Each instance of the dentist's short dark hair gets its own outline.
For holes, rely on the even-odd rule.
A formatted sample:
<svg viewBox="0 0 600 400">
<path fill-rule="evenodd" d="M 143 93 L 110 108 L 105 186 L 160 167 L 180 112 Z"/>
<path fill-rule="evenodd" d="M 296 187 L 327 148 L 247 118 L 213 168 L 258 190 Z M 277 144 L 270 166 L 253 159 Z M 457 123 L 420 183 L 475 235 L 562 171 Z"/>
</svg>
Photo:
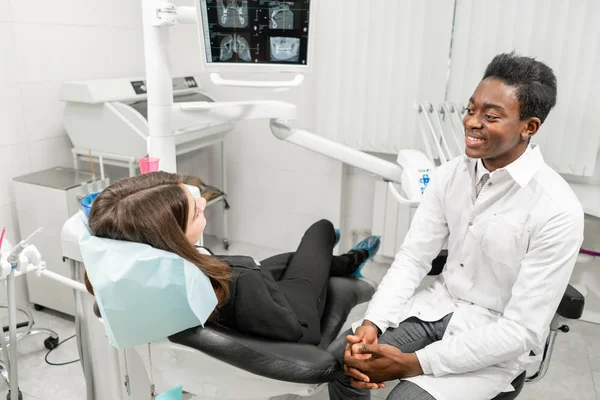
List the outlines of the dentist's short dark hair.
<svg viewBox="0 0 600 400">
<path fill-rule="evenodd" d="M 543 123 L 550 111 L 556 105 L 557 91 L 557 79 L 552 69 L 545 64 L 532 58 L 518 55 L 514 52 L 500 54 L 494 57 L 486 69 L 483 78 L 493 78 L 501 81 L 508 85 L 516 88 L 517 97 L 520 107 L 520 119 L 523 120 L 533 117 L 537 117 Z"/>
</svg>

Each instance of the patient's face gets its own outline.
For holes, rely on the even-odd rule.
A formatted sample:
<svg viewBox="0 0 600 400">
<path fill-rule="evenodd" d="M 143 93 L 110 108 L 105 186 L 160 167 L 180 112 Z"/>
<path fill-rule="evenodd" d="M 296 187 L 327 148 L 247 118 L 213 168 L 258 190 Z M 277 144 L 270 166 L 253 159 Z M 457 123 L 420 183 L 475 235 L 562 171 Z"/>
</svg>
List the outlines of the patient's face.
<svg viewBox="0 0 600 400">
<path fill-rule="evenodd" d="M 204 211 L 206 207 L 206 201 L 203 197 L 197 198 L 193 197 L 193 196 L 189 189 L 184 186 L 188 200 L 188 217 L 185 235 L 188 241 L 193 244 L 199 241 L 206 224 L 206 220 L 204 215 Z"/>
</svg>

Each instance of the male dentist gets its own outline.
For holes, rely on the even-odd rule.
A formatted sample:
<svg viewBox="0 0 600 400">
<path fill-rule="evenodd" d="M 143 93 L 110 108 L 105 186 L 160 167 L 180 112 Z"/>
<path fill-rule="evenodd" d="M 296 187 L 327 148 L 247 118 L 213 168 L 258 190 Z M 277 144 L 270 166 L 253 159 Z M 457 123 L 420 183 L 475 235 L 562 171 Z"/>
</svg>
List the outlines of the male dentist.
<svg viewBox="0 0 600 400">
<path fill-rule="evenodd" d="M 330 350 L 344 365 L 345 375 L 329 385 L 330 400 L 370 399 L 370 390 L 383 387 L 386 380 L 402 379 L 386 399 L 391 400 L 488 400 L 505 391 L 512 391 L 511 382 L 542 354 L 549 327 L 570 278 L 583 237 L 583 209 L 568 184 L 544 162 L 540 148 L 530 143 L 556 102 L 557 89 L 556 78 L 551 68 L 536 60 L 511 53 L 497 55 L 487 67 L 482 79 L 469 100 L 464 119 L 466 155 L 455 158 L 437 169 L 425 192 L 404 242 L 372 300 L 362 322 L 330 346 Z M 430 288 L 417 292 L 417 288 L 431 268 L 431 263 L 447 241 L 449 255 L 444 271 Z"/>
</svg>

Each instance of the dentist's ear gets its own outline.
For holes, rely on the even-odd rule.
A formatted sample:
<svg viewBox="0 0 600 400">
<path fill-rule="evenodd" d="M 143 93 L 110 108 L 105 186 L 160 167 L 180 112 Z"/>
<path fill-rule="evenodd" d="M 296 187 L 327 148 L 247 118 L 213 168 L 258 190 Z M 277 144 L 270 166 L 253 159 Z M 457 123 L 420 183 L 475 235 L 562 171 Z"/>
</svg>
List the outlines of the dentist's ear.
<svg viewBox="0 0 600 400">
<path fill-rule="evenodd" d="M 525 121 L 525 125 L 524 129 L 521 134 L 521 139 L 524 141 L 528 140 L 535 135 L 538 131 L 541 125 L 541 120 L 536 117 L 532 117 Z"/>
</svg>

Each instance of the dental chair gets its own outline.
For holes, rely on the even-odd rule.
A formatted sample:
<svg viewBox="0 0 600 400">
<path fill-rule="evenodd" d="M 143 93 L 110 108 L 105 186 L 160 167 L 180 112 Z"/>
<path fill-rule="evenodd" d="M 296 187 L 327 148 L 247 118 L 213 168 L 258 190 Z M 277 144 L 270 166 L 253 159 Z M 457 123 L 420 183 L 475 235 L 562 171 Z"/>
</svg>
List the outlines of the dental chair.
<svg viewBox="0 0 600 400">
<path fill-rule="evenodd" d="M 554 317 L 551 322 L 550 327 L 550 332 L 547 339 L 543 354 L 542 359 L 537 371 L 532 376 L 527 376 L 527 371 L 524 371 L 511 382 L 511 384 L 515 390 L 512 392 L 503 392 L 490 400 L 512 400 L 516 399 L 522 390 L 525 383 L 533 383 L 542 379 L 546 373 L 548 369 L 556 338 L 559 330 L 565 333 L 569 332 L 569 327 L 566 325 L 559 326 L 560 318 L 573 319 L 579 319 L 583 312 L 585 301 L 584 296 L 572 286 L 568 285 Z M 445 249 L 432 263 L 432 269 L 428 275 L 433 276 L 441 274 L 446 263 L 448 254 Z"/>
<path fill-rule="evenodd" d="M 170 336 L 167 340 L 152 343 L 152 370 L 157 391 L 161 392 L 177 384 L 182 384 L 184 392 L 191 394 L 200 399 L 222 400 L 229 399 L 265 400 L 277 396 L 289 394 L 310 395 L 324 384 L 335 380 L 342 371 L 341 366 L 325 348 L 338 336 L 350 312 L 356 305 L 369 301 L 374 293 L 373 285 L 364 280 L 351 277 L 330 277 L 325 311 L 321 321 L 322 340 L 319 345 L 279 342 L 244 334 L 214 323 L 206 323 L 204 327 L 194 327 Z M 150 368 L 147 358 L 147 346 L 136 348 L 149 374 Z M 94 303 L 94 313 L 101 319 L 99 308 Z"/>
</svg>

